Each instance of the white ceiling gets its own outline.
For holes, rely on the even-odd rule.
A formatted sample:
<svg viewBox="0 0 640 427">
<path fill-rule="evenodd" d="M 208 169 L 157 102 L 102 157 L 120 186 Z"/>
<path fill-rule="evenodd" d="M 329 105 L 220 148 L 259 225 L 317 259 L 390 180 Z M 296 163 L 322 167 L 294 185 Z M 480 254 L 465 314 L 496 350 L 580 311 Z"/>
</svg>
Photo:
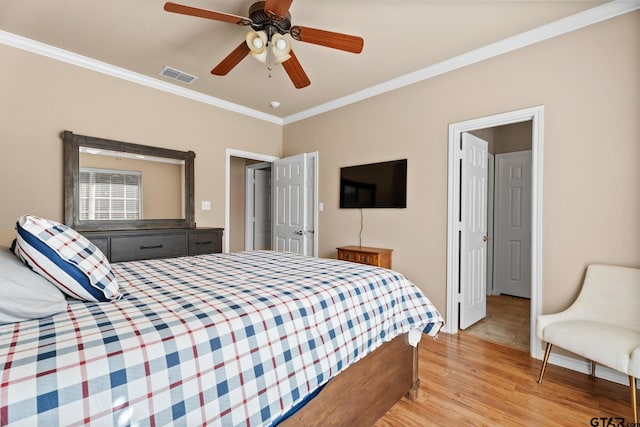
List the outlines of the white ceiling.
<svg viewBox="0 0 640 427">
<path fill-rule="evenodd" d="M 269 79 L 265 66 L 249 56 L 226 76 L 212 76 L 209 71 L 245 38 L 247 27 L 166 12 L 162 9 L 165 0 L 1 0 L 0 5 L 0 28 L 6 44 L 7 36 L 16 35 L 134 72 L 167 87 L 166 83 L 203 94 L 204 98 L 248 109 L 252 113 L 268 115 L 277 121 L 346 99 L 357 93 L 365 93 L 385 83 L 440 64 L 451 63 L 450 59 L 559 20 L 570 24 L 572 15 L 586 16 L 586 10 L 602 5 L 603 1 L 549 0 L 505 0 L 499 1 L 477 0 L 295 0 L 290 9 L 293 24 L 361 36 L 365 40 L 363 52 L 358 55 L 297 41 L 292 42 L 295 53 L 311 81 L 311 86 L 296 90 L 281 66 L 276 67 Z M 172 0 L 178 3 L 247 17 L 252 0 Z M 166 65 L 199 77 L 192 85 L 186 85 L 158 75 Z M 271 108 L 268 103 L 275 100 L 282 104 L 278 109 Z"/>
</svg>

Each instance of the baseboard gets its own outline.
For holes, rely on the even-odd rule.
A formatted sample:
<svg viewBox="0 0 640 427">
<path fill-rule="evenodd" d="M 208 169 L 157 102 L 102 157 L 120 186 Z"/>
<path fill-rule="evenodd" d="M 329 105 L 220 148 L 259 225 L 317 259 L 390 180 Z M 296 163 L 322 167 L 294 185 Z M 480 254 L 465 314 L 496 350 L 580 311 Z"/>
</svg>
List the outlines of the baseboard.
<svg viewBox="0 0 640 427">
<path fill-rule="evenodd" d="M 585 359 L 555 354 L 551 353 L 548 363 L 562 367 L 589 375 L 591 374 L 591 363 Z M 609 368 L 601 365 L 596 365 L 596 377 L 600 378 L 627 386 L 629 385 L 629 380 L 627 375 Z M 640 386 L 636 387 L 640 389 Z"/>
</svg>

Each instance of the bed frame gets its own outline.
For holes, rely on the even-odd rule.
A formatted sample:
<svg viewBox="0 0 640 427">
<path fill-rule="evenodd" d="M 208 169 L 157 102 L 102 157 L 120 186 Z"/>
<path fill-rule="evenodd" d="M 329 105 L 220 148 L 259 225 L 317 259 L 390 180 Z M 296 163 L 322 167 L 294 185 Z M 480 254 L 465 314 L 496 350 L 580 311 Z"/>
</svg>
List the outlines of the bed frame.
<svg viewBox="0 0 640 427">
<path fill-rule="evenodd" d="M 404 396 L 412 400 L 417 400 L 420 382 L 418 375 L 418 348 L 410 345 L 406 333 L 383 345 L 332 379 L 317 396 L 307 403 L 303 408 L 279 425 L 286 427 L 301 426 L 371 426 Z"/>
</svg>

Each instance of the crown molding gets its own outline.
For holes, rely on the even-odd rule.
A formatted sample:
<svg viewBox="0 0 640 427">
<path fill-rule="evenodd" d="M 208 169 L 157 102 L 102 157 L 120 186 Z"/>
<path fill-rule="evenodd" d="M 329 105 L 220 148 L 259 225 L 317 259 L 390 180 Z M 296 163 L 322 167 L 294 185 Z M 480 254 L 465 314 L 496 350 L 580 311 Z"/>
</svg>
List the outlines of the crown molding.
<svg viewBox="0 0 640 427">
<path fill-rule="evenodd" d="M 471 51 L 399 77 L 283 118 L 230 102 L 119 67 L 11 33 L 0 30 L 0 43 L 125 80 L 220 108 L 279 125 L 284 125 L 292 123 L 422 81 L 555 37 L 640 9 L 640 0 L 614 0 L 607 3 Z"/>
<path fill-rule="evenodd" d="M 0 43 L 84 68 L 114 77 L 173 94 L 199 102 L 262 120 L 280 125 L 284 124 L 282 118 L 214 97 L 155 78 L 147 76 L 88 57 L 11 33 L 0 30 Z"/>
<path fill-rule="evenodd" d="M 286 117 L 282 120 L 285 125 L 321 114 L 353 103 L 388 92 L 462 68 L 518 49 L 589 26 L 636 10 L 640 9 L 640 0 L 615 0 L 610 2 L 516 35 L 448 59 L 430 66 L 323 104 Z"/>
</svg>

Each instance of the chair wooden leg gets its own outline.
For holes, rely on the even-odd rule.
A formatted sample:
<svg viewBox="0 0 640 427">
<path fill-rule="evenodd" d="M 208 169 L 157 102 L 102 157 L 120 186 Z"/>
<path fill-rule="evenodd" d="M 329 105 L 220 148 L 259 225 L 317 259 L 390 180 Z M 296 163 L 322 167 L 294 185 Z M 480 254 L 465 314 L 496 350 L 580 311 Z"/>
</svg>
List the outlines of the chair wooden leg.
<svg viewBox="0 0 640 427">
<path fill-rule="evenodd" d="M 545 352 L 538 381 L 538 383 L 541 383 L 546 367 L 549 357 L 552 346 L 552 344 L 547 342 L 547 346 Z"/>
<path fill-rule="evenodd" d="M 596 381 L 596 362 L 592 360 L 591 363 L 591 379 L 594 381 Z"/>
<path fill-rule="evenodd" d="M 635 377 L 630 375 L 629 377 L 630 395 L 632 412 L 633 412 L 634 423 L 637 425 L 638 423 L 637 400 L 636 402 L 636 382 Z"/>
</svg>

